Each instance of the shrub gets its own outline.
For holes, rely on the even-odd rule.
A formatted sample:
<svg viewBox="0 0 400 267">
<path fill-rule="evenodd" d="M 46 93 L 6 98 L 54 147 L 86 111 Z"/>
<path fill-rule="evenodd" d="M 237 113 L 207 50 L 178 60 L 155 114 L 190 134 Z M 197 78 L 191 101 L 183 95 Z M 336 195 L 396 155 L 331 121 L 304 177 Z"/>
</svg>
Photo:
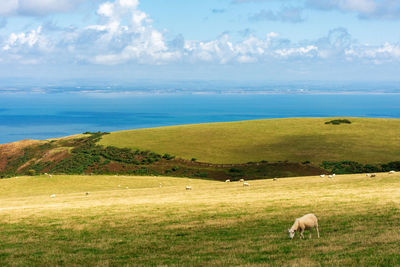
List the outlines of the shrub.
<svg viewBox="0 0 400 267">
<path fill-rule="evenodd" d="M 169 154 L 165 153 L 167 154 L 165 154 L 161 157 L 167 160 L 171 160 L 175 158 L 176 157 Z"/>
<path fill-rule="evenodd" d="M 327 124 L 337 125 L 344 124 L 351 124 L 351 121 L 350 121 L 346 119 L 337 119 L 335 120 L 334 120 L 326 122 L 324 123 Z"/>
</svg>

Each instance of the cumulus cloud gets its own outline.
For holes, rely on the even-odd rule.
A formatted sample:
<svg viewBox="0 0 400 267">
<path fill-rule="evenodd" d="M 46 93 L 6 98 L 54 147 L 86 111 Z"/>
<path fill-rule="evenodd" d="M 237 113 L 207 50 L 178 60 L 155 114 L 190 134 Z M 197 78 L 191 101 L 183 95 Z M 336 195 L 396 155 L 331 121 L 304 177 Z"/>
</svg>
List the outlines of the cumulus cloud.
<svg viewBox="0 0 400 267">
<path fill-rule="evenodd" d="M 100 5 L 97 12 L 103 23 L 88 26 L 76 36 L 71 36 L 73 39 L 68 41 L 78 51 L 82 51 L 80 58 L 96 64 L 119 64 L 131 61 L 142 63 L 158 64 L 167 61 L 173 60 L 180 55 L 173 52 L 169 51 L 163 33 L 153 28 L 151 20 L 147 14 L 138 8 L 139 0 L 117 0 L 113 2 L 105 2 Z M 95 54 L 87 54 L 84 52 L 88 45 L 93 46 Z"/>
<path fill-rule="evenodd" d="M 2 48 L 5 51 L 18 52 L 31 51 L 32 49 L 36 49 L 43 52 L 49 52 L 51 45 L 47 38 L 42 35 L 42 28 L 40 25 L 38 28 L 31 31 L 27 33 L 23 32 L 19 33 L 12 33 L 6 41 Z"/>
<path fill-rule="evenodd" d="M 96 11 L 98 17 L 98 23 L 81 28 L 60 28 L 50 22 L 29 31 L 13 33 L 3 39 L 0 35 L 0 56 L 4 62 L 8 61 L 32 64 L 55 58 L 54 62 L 69 60 L 69 63 L 82 62 L 86 64 L 109 65 L 126 64 L 130 63 L 139 64 L 155 65 L 176 63 L 195 64 L 199 63 L 212 64 L 249 64 L 275 61 L 289 62 L 293 61 L 322 62 L 361 60 L 378 64 L 389 61 L 400 61 L 400 45 L 388 43 L 373 47 L 358 43 L 345 28 L 339 28 L 329 31 L 325 36 L 312 40 L 304 40 L 297 43 L 282 37 L 277 32 L 271 32 L 261 37 L 256 36 L 250 31 L 246 31 L 241 40 L 236 40 L 228 33 L 224 33 L 214 40 L 187 40 L 181 35 L 168 39 L 164 30 L 155 29 L 149 15 L 140 9 L 138 0 L 116 0 L 101 3 Z"/>
<path fill-rule="evenodd" d="M 48 15 L 48 14 L 66 12 L 70 11 L 76 7 L 85 0 L 2 0 L 0 7 L 0 15 L 4 16 L 21 15 L 33 16 Z"/>
</svg>

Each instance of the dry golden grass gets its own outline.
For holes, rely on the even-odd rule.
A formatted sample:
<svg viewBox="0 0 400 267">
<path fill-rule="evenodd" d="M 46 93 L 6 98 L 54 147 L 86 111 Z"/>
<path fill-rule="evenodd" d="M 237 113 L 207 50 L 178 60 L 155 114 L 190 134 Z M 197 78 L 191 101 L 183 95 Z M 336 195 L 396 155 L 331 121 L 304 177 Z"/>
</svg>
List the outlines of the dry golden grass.
<svg viewBox="0 0 400 267">
<path fill-rule="evenodd" d="M 229 183 L 179 178 L 112 176 L 78 176 L 24 177 L 0 180 L 0 266 L 148 266 L 263 266 L 267 265 L 300 266 L 338 265 L 343 266 L 400 265 L 400 233 L 400 175 L 378 174 L 377 178 L 368 178 L 363 175 L 349 175 L 337 176 L 333 179 L 314 177 L 288 178 L 276 181 L 268 180 L 250 181 L 251 187 L 244 187 L 239 182 Z M 321 239 L 289 240 L 286 233 L 295 218 L 310 212 L 315 213 L 320 219 Z M 192 185 L 193 191 L 185 191 L 185 185 Z M 50 194 L 56 194 L 56 198 L 50 198 Z"/>
</svg>

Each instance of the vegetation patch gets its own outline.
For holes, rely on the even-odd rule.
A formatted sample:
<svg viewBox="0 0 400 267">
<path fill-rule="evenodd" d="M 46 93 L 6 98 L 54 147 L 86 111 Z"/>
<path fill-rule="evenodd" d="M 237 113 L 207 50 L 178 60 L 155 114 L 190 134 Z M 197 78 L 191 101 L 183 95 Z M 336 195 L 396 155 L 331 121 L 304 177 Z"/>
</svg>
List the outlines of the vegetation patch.
<svg viewBox="0 0 400 267">
<path fill-rule="evenodd" d="M 331 173 L 342 174 L 349 174 L 364 173 L 379 172 L 400 171 L 400 161 L 391 162 L 386 164 L 362 164 L 357 162 L 351 161 L 329 162 L 324 161 L 321 165 L 321 167 Z"/>
<path fill-rule="evenodd" d="M 336 119 L 334 120 L 333 120 L 325 122 L 325 124 L 339 125 L 342 124 L 351 124 L 351 121 L 347 119 Z"/>
</svg>

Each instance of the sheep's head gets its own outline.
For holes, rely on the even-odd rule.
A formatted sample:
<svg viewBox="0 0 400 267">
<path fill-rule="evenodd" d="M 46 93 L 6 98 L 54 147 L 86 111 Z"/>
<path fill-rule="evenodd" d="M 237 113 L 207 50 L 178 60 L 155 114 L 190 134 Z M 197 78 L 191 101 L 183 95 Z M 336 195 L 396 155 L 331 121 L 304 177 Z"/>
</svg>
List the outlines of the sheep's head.
<svg viewBox="0 0 400 267">
<path fill-rule="evenodd" d="M 295 235 L 295 231 L 290 229 L 288 229 L 289 238 L 292 239 L 293 239 Z"/>
</svg>

